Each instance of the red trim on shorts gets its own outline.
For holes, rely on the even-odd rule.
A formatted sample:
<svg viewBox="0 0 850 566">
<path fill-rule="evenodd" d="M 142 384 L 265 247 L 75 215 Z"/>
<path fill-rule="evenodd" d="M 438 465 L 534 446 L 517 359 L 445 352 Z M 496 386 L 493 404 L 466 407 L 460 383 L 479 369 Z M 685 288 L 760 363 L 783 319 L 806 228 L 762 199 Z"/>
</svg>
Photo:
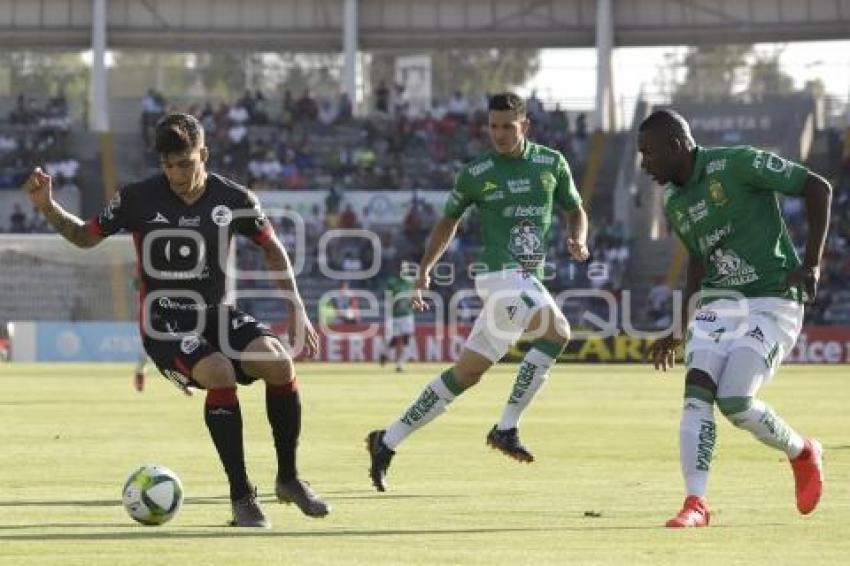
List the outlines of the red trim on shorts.
<svg viewBox="0 0 850 566">
<path fill-rule="evenodd" d="M 174 360 L 174 364 L 180 372 L 188 378 L 192 378 L 192 371 L 180 357 L 181 356 L 175 356 Z"/>
<path fill-rule="evenodd" d="M 205 405 L 209 407 L 233 407 L 239 405 L 235 387 L 228 387 L 230 388 L 209 389 L 206 396 Z"/>
<path fill-rule="evenodd" d="M 96 217 L 87 221 L 84 226 L 85 230 L 90 234 L 94 236 L 103 236 L 104 234 L 100 225 L 99 221 L 97 217 Z"/>
<path fill-rule="evenodd" d="M 252 237 L 253 241 L 259 245 L 262 245 L 268 242 L 274 235 L 274 231 L 268 223 L 263 230 Z"/>
<path fill-rule="evenodd" d="M 282 385 L 272 385 L 268 384 L 266 387 L 267 392 L 273 395 L 278 396 L 284 396 L 293 394 L 297 392 L 298 388 L 297 380 L 294 376 L 292 380 Z"/>
</svg>

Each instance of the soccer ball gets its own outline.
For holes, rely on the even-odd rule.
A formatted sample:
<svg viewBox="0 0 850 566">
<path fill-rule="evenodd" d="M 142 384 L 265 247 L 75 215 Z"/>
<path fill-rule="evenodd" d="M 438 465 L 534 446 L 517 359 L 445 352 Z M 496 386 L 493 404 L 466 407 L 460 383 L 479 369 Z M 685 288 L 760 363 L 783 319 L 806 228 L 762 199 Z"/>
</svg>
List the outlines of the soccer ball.
<svg viewBox="0 0 850 566">
<path fill-rule="evenodd" d="M 178 513 L 183 501 L 183 488 L 179 477 L 171 470 L 163 466 L 155 465 L 144 465 L 130 474 L 123 487 L 122 500 L 125 509 L 133 519 L 145 525 L 160 525 L 166 523 Z"/>
</svg>

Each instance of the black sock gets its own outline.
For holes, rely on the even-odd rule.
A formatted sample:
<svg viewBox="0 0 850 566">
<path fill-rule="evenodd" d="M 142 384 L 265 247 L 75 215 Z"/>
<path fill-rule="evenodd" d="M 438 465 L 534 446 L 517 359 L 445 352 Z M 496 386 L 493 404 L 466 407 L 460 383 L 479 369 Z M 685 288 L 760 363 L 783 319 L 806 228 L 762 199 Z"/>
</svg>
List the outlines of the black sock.
<svg viewBox="0 0 850 566">
<path fill-rule="evenodd" d="M 252 489 L 247 474 L 245 464 L 241 412 L 235 388 L 208 389 L 205 405 L 205 421 L 229 481 L 231 501 L 246 496 Z"/>
<path fill-rule="evenodd" d="M 278 480 L 287 481 L 297 477 L 296 460 L 296 453 L 301 425 L 301 404 L 296 382 L 294 378 L 288 383 L 281 386 L 267 385 L 266 390 L 266 407 L 268 420 L 271 425 L 278 462 Z"/>
</svg>

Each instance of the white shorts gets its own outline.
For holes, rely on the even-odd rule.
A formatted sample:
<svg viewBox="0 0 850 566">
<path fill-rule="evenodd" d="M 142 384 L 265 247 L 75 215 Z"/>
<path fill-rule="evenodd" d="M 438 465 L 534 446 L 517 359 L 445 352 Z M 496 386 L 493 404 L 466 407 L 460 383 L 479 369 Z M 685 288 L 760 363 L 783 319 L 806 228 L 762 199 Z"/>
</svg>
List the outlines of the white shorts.
<svg viewBox="0 0 850 566">
<path fill-rule="evenodd" d="M 559 310 L 553 298 L 537 278 L 519 270 L 505 270 L 481 274 L 475 277 L 476 291 L 483 301 L 482 309 L 464 346 L 478 353 L 495 363 L 499 361 L 522 335 L 529 323 L 532 316 L 542 307 L 551 307 L 557 312 Z"/>
<path fill-rule="evenodd" d="M 710 302 L 697 310 L 689 326 L 685 355 L 686 363 L 689 369 L 701 352 L 709 352 L 724 360 L 734 348 L 747 347 L 759 354 L 765 362 L 768 378 L 794 346 L 802 326 L 804 311 L 803 305 L 786 299 L 768 298 L 721 299 Z M 715 368 L 701 368 L 717 379 Z"/>
<path fill-rule="evenodd" d="M 386 339 L 391 339 L 395 337 L 406 336 L 414 334 L 415 326 L 414 316 L 413 313 L 397 317 L 391 318 L 391 325 Z"/>
</svg>

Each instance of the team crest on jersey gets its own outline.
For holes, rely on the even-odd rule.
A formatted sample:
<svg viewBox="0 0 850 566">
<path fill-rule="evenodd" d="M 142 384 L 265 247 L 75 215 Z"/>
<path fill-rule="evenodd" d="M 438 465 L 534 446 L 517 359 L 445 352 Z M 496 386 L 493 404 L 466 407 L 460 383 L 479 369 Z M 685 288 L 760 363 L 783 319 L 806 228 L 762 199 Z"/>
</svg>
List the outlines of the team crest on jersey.
<svg viewBox="0 0 850 566">
<path fill-rule="evenodd" d="M 554 191 L 556 184 L 556 180 L 554 176 L 551 172 L 547 171 L 540 174 L 540 181 L 543 188 L 545 192 L 550 192 Z"/>
<path fill-rule="evenodd" d="M 211 213 L 211 218 L 216 225 L 222 227 L 227 226 L 232 222 L 233 214 L 230 208 L 224 205 L 219 205 L 214 207 Z"/>
<path fill-rule="evenodd" d="M 734 250 L 718 248 L 710 255 L 709 259 L 713 264 L 719 278 L 715 285 L 719 287 L 731 286 L 731 287 L 749 284 L 760 279 L 754 269 L 744 258 L 743 260 Z"/>
<path fill-rule="evenodd" d="M 494 189 L 498 188 L 498 184 L 494 183 L 490 181 L 486 181 L 484 185 L 482 191 L 483 192 L 487 192 Z"/>
<path fill-rule="evenodd" d="M 715 205 L 719 206 L 723 206 L 728 202 L 728 198 L 726 195 L 721 183 L 718 181 L 712 181 L 709 185 L 708 191 L 710 199 Z"/>
<path fill-rule="evenodd" d="M 188 355 L 195 351 L 201 344 L 200 338 L 196 335 L 188 335 L 183 337 L 181 341 L 180 348 L 184 354 Z"/>
<path fill-rule="evenodd" d="M 543 250 L 544 244 L 538 227 L 532 221 L 521 221 L 513 226 L 510 232 L 509 247 L 511 253 L 524 267 L 532 267 L 537 265 L 543 260 L 544 256 Z"/>
</svg>

